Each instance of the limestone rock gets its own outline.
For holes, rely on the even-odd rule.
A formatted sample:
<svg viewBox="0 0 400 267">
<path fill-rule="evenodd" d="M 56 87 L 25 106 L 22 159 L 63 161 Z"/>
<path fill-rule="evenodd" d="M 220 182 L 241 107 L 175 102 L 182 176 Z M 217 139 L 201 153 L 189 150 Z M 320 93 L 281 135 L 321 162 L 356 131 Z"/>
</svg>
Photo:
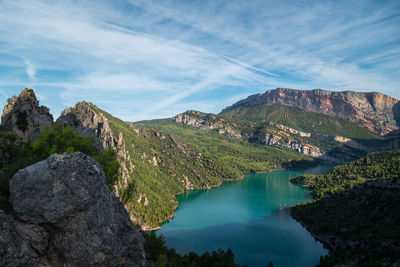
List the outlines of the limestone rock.
<svg viewBox="0 0 400 267">
<path fill-rule="evenodd" d="M 24 140 L 36 140 L 39 133 L 43 131 L 47 127 L 53 125 L 53 116 L 49 113 L 49 109 L 44 106 L 39 106 L 39 103 L 32 89 L 27 89 L 27 88 L 22 91 L 18 97 L 14 97 L 8 100 L 8 104 L 4 108 L 1 118 L 2 122 L 1 124 L 5 129 L 13 132 L 19 136 Z"/>
<path fill-rule="evenodd" d="M 32 227 L 21 232 L 28 232 L 32 231 L 37 233 L 36 238 L 27 238 L 32 245 L 46 258 L 51 265 L 80 266 L 146 266 L 145 253 L 143 249 L 143 237 L 133 226 L 127 212 L 121 203 L 109 190 L 107 186 L 104 172 L 100 164 L 92 158 L 82 153 L 78 152 L 71 154 L 54 154 L 45 160 L 20 170 L 15 174 L 10 183 L 10 198 L 16 217 L 26 223 L 44 225 L 49 235 L 47 251 L 43 252 L 42 240 L 47 235 Z"/>
<path fill-rule="evenodd" d="M 177 123 L 183 124 L 197 128 L 203 130 L 211 130 L 216 129 L 219 135 L 226 134 L 237 139 L 243 139 L 243 134 L 234 127 L 236 125 L 230 125 L 226 123 L 224 118 L 221 117 L 214 114 L 208 114 L 193 110 L 190 110 L 183 113 L 175 116 L 170 120 Z"/>
<path fill-rule="evenodd" d="M 95 137 L 100 141 L 104 149 L 110 148 L 114 148 L 118 142 L 118 138 L 114 138 L 107 119 L 102 113 L 96 110 L 93 104 L 83 101 L 78 103 L 73 107 L 66 109 L 62 112 L 60 118 L 56 120 L 59 123 L 65 123 L 69 124 L 72 119 L 74 124 L 82 125 L 87 128 L 94 130 Z M 73 119 L 70 118 L 74 115 Z"/>
<path fill-rule="evenodd" d="M 240 107 L 247 107 L 265 104 L 277 104 L 296 107 L 309 111 L 328 115 L 344 119 L 364 127 L 383 135 L 399 128 L 400 122 L 400 104 L 399 100 L 383 94 L 375 92 L 360 92 L 348 91 L 336 92 L 319 89 L 309 90 L 300 90 L 284 88 L 278 88 L 273 90 L 269 90 L 262 94 L 252 95 L 224 109 L 221 113 Z"/>
<path fill-rule="evenodd" d="M 100 151 L 104 150 L 103 145 L 97 134 L 95 130 L 91 128 L 83 126 L 81 122 L 74 113 L 70 112 L 66 112 L 64 111 L 56 121 L 55 123 L 58 124 L 65 126 L 70 126 L 71 128 L 76 129 L 79 134 L 86 136 L 93 136 L 95 141 L 95 143 L 94 143 L 96 151 L 100 152 Z"/>
<path fill-rule="evenodd" d="M 39 261 L 39 257 L 37 253 L 30 247 L 28 243 L 23 240 L 18 234 L 13 224 L 11 216 L 7 215 L 0 209 L 0 266 L 32 266 L 37 265 Z"/>
</svg>

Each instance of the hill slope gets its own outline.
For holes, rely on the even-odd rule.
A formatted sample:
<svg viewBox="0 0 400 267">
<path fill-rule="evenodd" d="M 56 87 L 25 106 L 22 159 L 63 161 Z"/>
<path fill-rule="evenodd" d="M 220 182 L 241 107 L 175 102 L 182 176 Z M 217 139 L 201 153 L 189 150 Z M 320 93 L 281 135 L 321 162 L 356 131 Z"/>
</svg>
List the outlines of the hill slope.
<svg viewBox="0 0 400 267">
<path fill-rule="evenodd" d="M 267 104 L 278 104 L 286 106 L 298 107 L 304 110 L 340 118 L 357 124 L 370 130 L 380 134 L 386 134 L 399 128 L 400 118 L 400 107 L 399 100 L 383 94 L 375 92 L 362 93 L 350 91 L 336 92 L 318 89 L 310 90 L 299 90 L 283 88 L 276 89 L 267 91 L 262 94 L 252 95 L 222 110 L 221 114 L 226 114 L 238 108 L 245 108 Z"/>
<path fill-rule="evenodd" d="M 220 185 L 223 180 L 233 180 L 242 178 L 242 172 L 268 170 L 282 167 L 283 163 L 295 160 L 302 160 L 306 157 L 289 150 L 284 150 L 277 148 L 266 148 L 262 146 L 242 143 L 216 134 L 188 128 L 177 128 L 172 130 L 168 127 L 156 129 L 149 127 L 137 127 L 129 123 L 124 122 L 101 110 L 93 104 L 85 102 L 80 102 L 73 107 L 65 110 L 57 121 L 67 116 L 76 116 L 83 126 L 94 129 L 104 148 L 112 148 L 117 151 L 121 169 L 121 177 L 115 186 L 115 190 L 131 215 L 131 219 L 137 223 L 142 229 L 150 229 L 157 228 L 160 223 L 171 217 L 177 205 L 175 194 L 182 193 L 184 189 L 203 188 L 209 188 Z"/>
<path fill-rule="evenodd" d="M 330 116 L 313 112 L 306 111 L 299 108 L 275 104 L 263 104 L 259 105 L 246 107 L 245 105 L 220 113 L 225 117 L 243 120 L 250 122 L 275 122 L 300 131 L 315 133 L 333 136 L 337 135 L 360 140 L 365 140 L 378 139 L 378 136 L 374 133 L 354 123 Z"/>
<path fill-rule="evenodd" d="M 285 122 L 285 125 L 269 120 L 264 121 L 254 120 L 249 120 L 247 117 L 233 118 L 221 115 L 203 113 L 198 111 L 191 110 L 175 116 L 169 120 L 168 119 L 162 120 L 164 124 L 168 123 L 183 124 L 198 129 L 214 132 L 244 142 L 251 142 L 271 146 L 287 148 L 291 149 L 305 155 L 324 160 L 339 162 L 346 162 L 360 157 L 373 150 L 368 145 L 381 141 L 377 135 L 355 124 L 338 119 L 325 115 L 308 112 L 295 108 L 280 106 L 269 106 L 276 112 L 277 116 L 282 115 L 290 120 L 274 120 L 280 122 Z M 335 126 L 341 127 L 343 133 L 349 133 L 356 132 L 352 136 L 357 136 L 361 138 L 356 140 L 344 136 L 321 134 L 324 133 L 339 133 L 334 130 Z M 304 124 L 309 126 L 313 123 L 318 126 L 317 131 L 319 133 L 301 131 L 296 125 Z M 156 125 L 161 120 L 157 120 L 143 123 Z M 332 127 L 325 131 L 319 131 L 325 125 Z M 294 122 L 290 125 L 297 128 L 288 127 L 286 122 Z M 304 118 L 310 122 L 303 123 L 299 121 Z M 287 111 L 285 116 L 283 111 Z M 350 131 L 345 131 L 345 128 Z"/>
<path fill-rule="evenodd" d="M 318 176 L 304 176 L 293 180 L 297 183 L 310 186 L 315 197 L 322 198 L 312 203 L 299 205 L 291 209 L 292 215 L 302 223 L 315 236 L 329 245 L 334 250 L 319 265 L 324 266 L 334 266 L 343 264 L 347 266 L 393 266 L 400 261 L 400 247 L 399 243 L 400 233 L 400 212 L 398 204 L 400 197 L 400 171 L 399 167 L 400 155 L 400 149 L 367 156 L 353 162 L 338 166 L 326 174 Z"/>
</svg>

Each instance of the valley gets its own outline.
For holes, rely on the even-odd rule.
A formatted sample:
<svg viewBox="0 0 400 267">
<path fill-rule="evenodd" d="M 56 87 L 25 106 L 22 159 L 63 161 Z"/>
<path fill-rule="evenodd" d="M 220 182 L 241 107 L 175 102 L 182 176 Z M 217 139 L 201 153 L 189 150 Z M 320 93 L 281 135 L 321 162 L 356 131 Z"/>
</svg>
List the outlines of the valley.
<svg viewBox="0 0 400 267">
<path fill-rule="evenodd" d="M 292 106 L 291 99 L 286 106 L 280 99 L 278 104 L 266 104 L 264 95 L 252 96 L 252 103 L 240 101 L 216 115 L 190 110 L 170 118 L 135 122 L 125 122 L 102 110 L 92 103 L 84 101 L 64 110 L 56 121 L 45 107 L 39 105 L 33 90 L 25 89 L 9 102 L 2 117 L 1 148 L 2 156 L 0 205 L 6 211 L 10 211 L 8 184 L 12 177 L 19 169 L 46 158 L 52 153 L 81 151 L 96 158 L 104 168 L 108 186 L 123 204 L 136 228 L 147 231 L 159 229 L 162 224 L 174 217 L 175 210 L 177 216 L 158 231 L 166 236 L 167 246 L 178 246 L 170 234 L 174 233 L 174 222 L 180 220 L 180 210 L 178 206 L 184 196 L 191 194 L 201 196 L 196 190 L 209 190 L 215 187 L 223 186 L 210 192 L 221 192 L 231 187 L 228 183 L 249 185 L 236 194 L 252 194 L 250 188 L 266 187 L 259 199 L 269 199 L 276 194 L 285 202 L 285 196 L 289 199 L 285 207 L 308 201 L 306 190 L 297 186 L 307 186 L 315 200 L 310 204 L 301 204 L 291 209 L 291 214 L 314 235 L 328 245 L 331 251 L 319 264 L 341 263 L 352 261 L 359 263 L 363 260 L 362 256 L 348 258 L 343 250 L 348 242 L 356 242 L 357 256 L 378 245 L 365 246 L 357 235 L 347 242 L 332 227 L 337 227 L 341 222 L 332 223 L 324 205 L 333 213 L 343 209 L 342 194 L 357 206 L 349 208 L 361 211 L 367 208 L 358 200 L 360 192 L 369 191 L 381 195 L 397 186 L 375 185 L 375 179 L 397 177 L 399 139 L 395 130 L 384 136 L 381 128 L 365 127 L 365 121 L 355 121 L 351 116 L 330 117 L 326 109 L 318 113 Z M 276 201 L 265 203 L 261 201 L 254 204 L 258 215 L 254 217 L 239 216 L 247 223 L 281 210 Z M 327 174 L 313 175 L 303 175 L 297 170 L 325 164 L 340 164 Z M 221 245 L 223 249 L 231 248 L 242 265 L 252 261 L 252 256 L 242 258 L 241 249 L 229 243 Z M 282 178 L 263 178 L 263 184 L 249 186 L 258 179 L 250 177 L 271 177 L 280 172 L 288 174 Z M 221 227 L 215 214 L 203 216 L 206 224 L 215 223 L 212 227 Z M 383 254 L 367 260 L 390 262 L 396 258 Z M 285 210 L 283 216 L 290 227 L 299 227 Z M 200 253 L 217 247 L 207 247 L 203 244 L 189 249 Z M 324 250 L 319 247 L 313 257 L 313 264 L 317 263 Z M 202 205 L 211 201 L 208 205 L 219 207 L 219 200 L 202 200 Z M 240 200 L 235 198 L 220 209 L 234 210 L 230 206 Z M 279 262 L 283 260 L 267 253 L 263 261 L 268 259 Z M 327 216 L 325 228 L 318 228 L 319 220 Z M 397 245 L 389 240 L 389 248 L 397 252 Z M 384 220 L 390 217 L 391 211 L 386 209 L 388 213 L 380 214 Z M 239 223 L 234 219 L 223 223 L 229 225 Z M 393 200 L 398 196 L 394 192 L 387 195 Z M 339 94 L 323 92 L 333 98 Z M 240 236 L 252 238 L 253 232 Z M 301 231 L 308 241 L 310 237 L 305 231 Z M 250 212 L 253 208 L 246 207 L 242 211 Z M 292 192 L 298 192 L 299 198 L 292 196 Z M 372 113 L 370 121 L 379 116 Z M 378 241 L 386 237 L 377 234 Z M 292 181 L 296 186 L 287 183 L 290 177 Z M 397 218 L 392 218 L 389 223 L 397 222 Z M 27 155 L 23 161 L 19 156 L 23 154 Z M 182 230 L 186 239 L 190 234 Z M 177 249 L 183 254 L 189 251 Z M 194 227 L 192 222 L 184 224 Z M 392 229 L 388 223 L 385 229 Z M 384 230 L 392 235 L 397 233 Z M 265 228 L 259 230 L 266 234 Z M 196 217 L 190 214 L 190 220 Z M 274 218 L 270 223 L 277 223 Z M 250 266 L 257 266 L 254 261 Z M 70 140 L 69 144 L 61 144 Z"/>
</svg>

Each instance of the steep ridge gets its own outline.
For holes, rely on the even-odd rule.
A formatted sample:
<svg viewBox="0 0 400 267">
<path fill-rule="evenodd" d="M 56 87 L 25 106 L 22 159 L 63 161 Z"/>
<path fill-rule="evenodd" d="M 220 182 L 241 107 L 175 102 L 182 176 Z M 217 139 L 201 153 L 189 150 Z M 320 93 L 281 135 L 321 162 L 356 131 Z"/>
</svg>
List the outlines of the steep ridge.
<svg viewBox="0 0 400 267">
<path fill-rule="evenodd" d="M 1 124 L 5 130 L 10 131 L 16 134 L 24 140 L 36 140 L 39 133 L 43 131 L 45 127 L 51 126 L 53 123 L 53 116 L 49 113 L 49 109 L 44 106 L 39 106 L 39 103 L 32 89 L 25 88 L 18 97 L 15 96 L 9 99 L 7 104 L 4 108 L 1 118 Z"/>
<path fill-rule="evenodd" d="M 350 91 L 336 92 L 319 89 L 309 90 L 300 90 L 284 88 L 278 88 L 273 90 L 269 90 L 262 94 L 252 95 L 222 110 L 221 114 L 230 115 L 234 115 L 236 109 L 253 107 L 267 104 L 271 105 L 276 104 L 295 107 L 305 110 L 344 119 L 357 124 L 379 134 L 384 135 L 399 128 L 400 120 L 400 113 L 399 100 L 383 94 L 375 92 L 356 92 Z"/>
</svg>

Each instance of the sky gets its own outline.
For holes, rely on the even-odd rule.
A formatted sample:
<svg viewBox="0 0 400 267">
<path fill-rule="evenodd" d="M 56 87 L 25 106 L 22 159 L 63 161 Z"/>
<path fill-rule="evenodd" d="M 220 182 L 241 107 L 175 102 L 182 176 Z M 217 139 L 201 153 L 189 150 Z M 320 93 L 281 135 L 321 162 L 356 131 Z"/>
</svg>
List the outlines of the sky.
<svg viewBox="0 0 400 267">
<path fill-rule="evenodd" d="M 7 98 L 19 94 L 23 88 L 33 88 L 41 104 L 50 108 L 50 112 L 57 118 L 62 110 L 82 100 L 91 102 L 108 112 L 126 121 L 134 121 L 170 117 L 190 109 L 211 113 L 218 113 L 224 108 L 249 95 L 280 87 L 308 90 L 316 88 L 331 90 L 377 91 L 400 99 L 400 1 L 373 1 L 361 0 L 332 1 L 204 0 L 181 1 L 177 0 L 96 0 L 90 1 L 0 0 L 0 106 L 6 104 Z"/>
</svg>

